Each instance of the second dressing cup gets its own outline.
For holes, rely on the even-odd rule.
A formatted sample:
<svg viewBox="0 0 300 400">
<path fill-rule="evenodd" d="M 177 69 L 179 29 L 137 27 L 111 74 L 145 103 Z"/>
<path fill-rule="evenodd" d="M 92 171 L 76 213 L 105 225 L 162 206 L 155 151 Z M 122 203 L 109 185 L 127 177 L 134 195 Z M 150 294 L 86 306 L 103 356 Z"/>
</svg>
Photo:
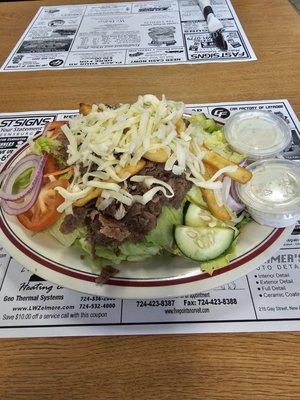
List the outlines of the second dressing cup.
<svg viewBox="0 0 300 400">
<path fill-rule="evenodd" d="M 267 159 L 254 162 L 247 167 L 253 175 L 251 180 L 245 184 L 235 184 L 238 196 L 254 220 L 260 224 L 279 228 L 289 226 L 294 224 L 300 219 L 300 167 L 296 162 L 280 159 Z"/>
<path fill-rule="evenodd" d="M 253 110 L 249 111 L 240 111 L 231 116 L 227 121 L 224 127 L 224 133 L 227 140 L 233 149 L 246 155 L 249 161 L 253 161 L 261 159 L 273 158 L 279 155 L 290 145 L 292 138 L 291 130 L 284 120 L 271 112 L 258 110 Z"/>
</svg>

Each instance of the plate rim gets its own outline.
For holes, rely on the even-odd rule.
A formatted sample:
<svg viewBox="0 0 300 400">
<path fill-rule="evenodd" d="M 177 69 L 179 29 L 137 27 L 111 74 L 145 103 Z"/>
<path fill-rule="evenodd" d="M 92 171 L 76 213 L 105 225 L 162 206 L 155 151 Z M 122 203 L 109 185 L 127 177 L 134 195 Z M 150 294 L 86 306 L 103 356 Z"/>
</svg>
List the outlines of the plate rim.
<svg viewBox="0 0 300 400">
<path fill-rule="evenodd" d="M 96 285 L 95 282 L 88 282 L 66 275 L 43 266 L 18 250 L 10 241 L 6 241 L 4 246 L 10 255 L 18 262 L 22 265 L 26 263 L 25 268 L 51 282 L 64 287 L 84 293 L 112 298 L 133 299 L 163 298 L 181 296 L 206 291 L 230 282 L 243 276 L 260 265 L 270 257 L 274 252 L 282 244 L 292 231 L 294 227 L 289 227 L 282 230 L 281 235 L 274 240 L 272 244 L 265 249 L 262 253 L 258 253 L 256 257 L 238 267 L 217 274 L 215 273 L 207 279 L 178 284 L 165 285 L 146 287 L 142 286 L 136 287 L 113 285 Z M 7 237 L 0 230 L 0 237 L 1 241 Z"/>
<path fill-rule="evenodd" d="M 16 250 L 39 264 L 43 268 L 48 268 L 64 275 L 67 275 L 73 278 L 89 282 L 95 282 L 95 278 L 99 275 L 95 273 L 86 271 L 80 271 L 52 260 L 50 258 L 38 253 L 19 237 L 15 233 L 7 221 L 1 208 L 0 213 L 0 227 L 5 236 L 10 242 Z M 145 288 L 172 286 L 211 279 L 212 275 L 206 272 L 201 272 L 199 268 L 199 273 L 190 276 L 186 275 L 163 278 L 150 278 L 144 279 L 138 278 L 114 277 L 109 279 L 105 284 L 112 286 L 122 286 L 134 288 L 139 287 L 147 287 Z M 221 275 L 229 271 L 239 268 L 248 262 L 250 262 L 267 249 L 285 232 L 286 228 L 274 228 L 260 243 L 247 252 L 241 255 L 225 266 L 214 271 L 213 276 Z"/>
<path fill-rule="evenodd" d="M 198 291 L 208 290 L 242 276 L 263 263 L 269 256 L 273 250 L 278 249 L 292 231 L 294 227 L 278 228 L 274 228 L 263 241 L 247 252 L 241 255 L 227 265 L 214 271 L 213 276 L 202 272 L 195 275 L 187 275 L 163 278 L 149 279 L 112 278 L 104 285 L 95 285 L 96 274 L 92 272 L 79 271 L 55 262 L 51 259 L 37 253 L 19 238 L 7 222 L 2 209 L 0 209 L 0 237 L 4 247 L 13 258 L 14 258 L 22 265 L 26 259 L 29 266 L 28 269 L 44 278 L 60 285 L 64 282 L 63 286 L 76 290 L 87 293 L 126 298 L 155 298 L 162 297 L 162 288 L 163 290 L 163 297 L 167 297 L 194 293 Z M 15 159 L 18 155 L 29 147 L 29 143 L 25 143 L 14 151 L 10 156 L 2 165 L 1 171 L 8 167 Z"/>
</svg>

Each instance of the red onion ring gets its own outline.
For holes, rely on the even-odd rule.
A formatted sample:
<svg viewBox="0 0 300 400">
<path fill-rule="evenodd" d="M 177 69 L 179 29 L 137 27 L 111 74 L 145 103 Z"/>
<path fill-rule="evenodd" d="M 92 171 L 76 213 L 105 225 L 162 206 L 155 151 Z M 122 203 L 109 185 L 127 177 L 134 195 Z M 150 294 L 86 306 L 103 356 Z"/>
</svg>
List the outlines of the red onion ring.
<svg viewBox="0 0 300 400">
<path fill-rule="evenodd" d="M 226 204 L 228 205 L 228 207 L 237 213 L 240 213 L 243 209 L 244 211 L 245 206 L 242 204 L 238 202 L 229 194 Z"/>
<path fill-rule="evenodd" d="M 46 156 L 41 158 L 34 155 L 28 155 L 22 159 L 14 166 L 10 169 L 6 170 L 0 177 L 0 180 L 6 177 L 2 189 L 0 192 L 2 209 L 9 215 L 17 215 L 25 212 L 31 208 L 36 201 L 40 191 L 43 177 L 43 171 L 46 160 Z M 35 168 L 34 176 L 27 188 L 18 194 L 16 195 L 9 195 L 12 191 L 13 185 L 16 179 L 22 172 L 29 168 Z M 7 200 L 2 197 L 2 192 L 4 193 L 6 198 L 15 198 L 15 200 Z"/>
<path fill-rule="evenodd" d="M 9 171 L 7 170 L 5 170 L 1 172 L 0 175 L 0 187 L 2 183 L 2 182 L 6 177 Z"/>
<path fill-rule="evenodd" d="M 236 189 L 235 184 L 232 184 L 230 190 L 230 196 L 238 203 L 240 202 Z"/>
<path fill-rule="evenodd" d="M 229 208 L 237 213 L 239 213 L 245 208 L 243 204 L 242 204 L 237 200 L 238 198 L 235 189 L 234 184 L 232 184 L 232 179 L 226 176 L 225 176 L 223 180 L 222 192 L 222 197 L 223 203 L 227 205 Z M 236 198 L 235 199 L 233 195 L 232 197 L 232 192 L 234 192 L 236 196 Z"/>
<path fill-rule="evenodd" d="M 233 183 L 230 188 L 229 195 L 227 199 L 227 204 L 231 209 L 237 213 L 239 213 L 245 209 L 245 208 L 244 204 L 241 203 L 236 190 L 235 184 Z M 247 158 L 245 158 L 240 161 L 239 166 L 244 167 L 247 163 Z"/>
<path fill-rule="evenodd" d="M 27 211 L 34 205 L 40 192 L 42 180 L 42 175 L 39 180 L 37 182 L 36 186 L 30 193 L 26 195 L 20 200 L 15 202 L 2 200 L 1 205 L 3 211 L 10 215 L 18 215 Z"/>
<path fill-rule="evenodd" d="M 0 199 L 12 202 L 21 199 L 32 191 L 37 185 L 39 180 L 42 175 L 44 167 L 46 160 L 45 156 L 41 158 L 37 156 L 33 155 L 28 155 L 23 158 L 16 163 L 12 168 L 7 171 L 7 175 L 5 180 L 0 191 Z M 11 194 L 12 192 L 13 185 L 18 176 L 25 170 L 32 167 L 35 169 L 33 178 L 27 188 L 15 195 Z"/>
</svg>

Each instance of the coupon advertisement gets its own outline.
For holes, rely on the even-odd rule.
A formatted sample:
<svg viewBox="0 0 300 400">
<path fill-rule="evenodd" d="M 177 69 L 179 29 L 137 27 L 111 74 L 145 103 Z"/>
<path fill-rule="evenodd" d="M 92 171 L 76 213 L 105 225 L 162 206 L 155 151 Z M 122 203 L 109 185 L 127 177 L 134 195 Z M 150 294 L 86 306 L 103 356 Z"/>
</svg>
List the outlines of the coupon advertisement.
<svg viewBox="0 0 300 400">
<path fill-rule="evenodd" d="M 99 4 L 50 6 L 41 7 L 0 70 L 4 71 L 54 70 L 59 69 L 157 65 L 214 62 L 249 61 L 256 59 L 255 55 L 230 1 L 231 0 L 218 0 L 212 1 L 213 10 L 224 26 L 223 34 L 228 46 L 226 51 L 217 47 L 208 29 L 207 24 L 196 0 L 163 0 L 159 1 L 128 2 L 124 3 L 103 3 Z"/>
</svg>

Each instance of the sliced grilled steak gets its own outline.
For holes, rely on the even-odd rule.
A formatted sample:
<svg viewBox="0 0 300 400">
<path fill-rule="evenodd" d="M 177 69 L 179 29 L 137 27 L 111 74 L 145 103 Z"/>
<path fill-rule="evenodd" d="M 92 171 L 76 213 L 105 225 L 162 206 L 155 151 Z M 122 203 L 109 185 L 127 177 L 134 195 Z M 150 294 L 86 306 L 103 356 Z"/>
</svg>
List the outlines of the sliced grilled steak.
<svg viewBox="0 0 300 400">
<path fill-rule="evenodd" d="M 166 199 L 161 193 L 160 195 L 175 208 L 179 208 L 187 191 L 191 188 L 192 184 L 190 181 L 187 181 L 184 175 L 176 175 L 171 172 L 164 169 L 164 164 L 160 164 L 152 162 L 148 162 L 144 168 L 139 172 L 139 175 L 148 175 L 161 180 L 167 183 L 171 186 L 174 191 L 174 197 L 170 199 Z"/>
<path fill-rule="evenodd" d="M 102 211 L 102 214 L 108 217 L 115 218 L 115 215 L 119 207 L 120 203 L 116 202 L 118 201 L 113 201 L 106 209 Z"/>
<path fill-rule="evenodd" d="M 138 241 L 140 238 L 148 233 L 156 227 L 157 216 L 148 211 L 148 207 L 143 205 L 139 203 L 135 203 L 128 211 L 126 215 L 123 219 L 124 223 L 128 228 L 131 232 L 131 237 L 129 238 L 133 241 Z"/>
<path fill-rule="evenodd" d="M 145 205 L 139 203 L 135 203 L 129 207 L 125 206 L 126 212 L 125 216 L 120 220 L 114 219 L 120 204 L 114 200 L 111 205 L 101 212 L 97 210 L 94 203 L 90 203 L 84 207 L 74 208 L 74 215 L 67 215 L 61 227 L 62 233 L 68 233 L 77 228 L 84 225 L 88 227 L 88 239 L 92 245 L 94 252 L 96 244 L 108 244 L 116 247 L 120 244 L 126 241 L 137 242 L 156 227 L 157 220 L 161 213 L 164 205 L 168 203 L 177 208 L 180 206 L 186 193 L 191 188 L 191 182 L 187 181 L 183 175 L 179 176 L 164 170 L 164 165 L 151 162 L 148 162 L 146 166 L 140 171 L 139 175 L 148 175 L 164 181 L 170 185 L 174 191 L 174 197 L 169 199 L 159 192 L 154 196 L 152 200 Z M 141 183 L 129 183 L 128 191 L 133 195 L 142 195 L 149 190 L 148 188 Z"/>
<path fill-rule="evenodd" d="M 126 207 L 126 214 L 122 220 L 117 221 L 114 217 L 120 203 L 114 202 L 102 212 L 106 219 L 100 218 L 100 223 L 90 225 L 91 234 L 89 236 L 93 245 L 100 244 L 112 244 L 113 242 L 119 244 L 125 241 L 138 242 L 144 236 L 153 230 L 156 226 L 157 220 L 161 213 L 163 207 L 167 202 L 177 209 L 181 204 L 186 193 L 191 187 L 191 182 L 187 181 L 184 176 L 178 176 L 170 172 L 164 170 L 164 165 L 150 162 L 139 172 L 139 175 L 149 175 L 168 183 L 174 189 L 174 197 L 170 199 L 166 198 L 161 192 L 157 193 L 150 202 L 148 202 L 145 206 L 139 203 L 134 203 L 131 207 Z M 149 189 L 140 183 L 133 183 L 128 189 L 132 195 L 142 195 Z M 125 233 L 123 237 L 119 233 L 124 230 Z M 120 227 L 120 231 L 116 229 L 116 226 Z M 112 230 L 112 223 L 114 227 Z"/>
<path fill-rule="evenodd" d="M 95 219 L 88 221 L 88 228 L 89 232 L 87 238 L 87 240 L 91 243 L 92 247 L 92 255 L 95 256 L 95 245 L 110 245 L 117 250 L 117 246 L 128 239 L 131 234 L 130 230 L 125 226 L 125 224 L 110 217 L 104 217 L 101 213 L 97 213 L 99 214 L 93 218 Z"/>
<path fill-rule="evenodd" d="M 67 215 L 65 217 L 60 227 L 60 231 L 64 234 L 68 234 L 72 232 L 76 229 L 82 227 L 86 226 L 86 219 L 90 210 L 89 207 L 74 207 L 73 212 L 73 214 Z"/>
<path fill-rule="evenodd" d="M 103 284 L 107 282 L 108 280 L 119 272 L 119 269 L 115 268 L 111 266 L 106 266 L 101 269 L 101 271 L 100 275 L 96 278 L 95 277 L 95 282 L 98 284 Z"/>
<path fill-rule="evenodd" d="M 104 236 L 105 238 L 110 239 L 113 241 L 116 241 L 120 243 L 124 242 L 129 237 L 131 233 L 127 226 L 122 222 L 116 220 L 112 218 L 103 216 L 101 213 L 99 213 L 98 220 L 100 224 L 99 234 Z"/>
</svg>

